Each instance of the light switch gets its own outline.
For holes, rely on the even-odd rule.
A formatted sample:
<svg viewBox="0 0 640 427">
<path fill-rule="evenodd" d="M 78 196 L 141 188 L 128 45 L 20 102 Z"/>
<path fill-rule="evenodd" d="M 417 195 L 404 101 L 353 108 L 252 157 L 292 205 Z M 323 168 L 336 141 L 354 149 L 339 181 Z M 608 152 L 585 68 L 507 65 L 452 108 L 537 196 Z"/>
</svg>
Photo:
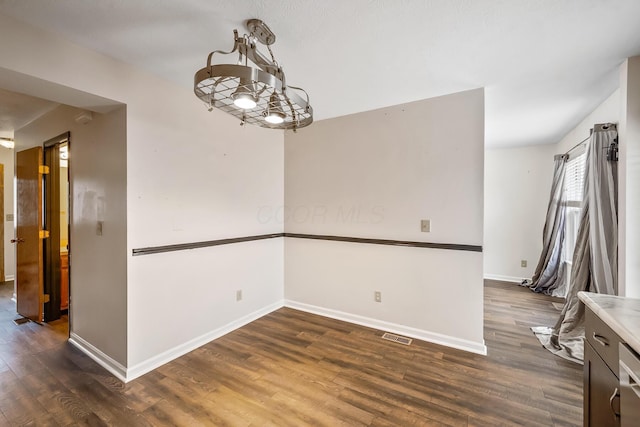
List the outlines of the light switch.
<svg viewBox="0 0 640 427">
<path fill-rule="evenodd" d="M 430 232 L 430 220 L 428 219 L 425 219 L 421 220 L 421 232 Z"/>
</svg>

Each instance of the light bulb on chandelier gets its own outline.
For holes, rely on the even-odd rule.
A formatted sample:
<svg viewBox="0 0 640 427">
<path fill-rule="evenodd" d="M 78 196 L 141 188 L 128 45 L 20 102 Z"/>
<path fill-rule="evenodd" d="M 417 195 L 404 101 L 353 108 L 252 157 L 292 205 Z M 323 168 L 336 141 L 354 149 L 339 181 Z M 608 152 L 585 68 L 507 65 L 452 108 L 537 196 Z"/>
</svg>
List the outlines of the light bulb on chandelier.
<svg viewBox="0 0 640 427">
<path fill-rule="evenodd" d="M 252 109 L 256 107 L 258 99 L 257 98 L 254 91 L 249 87 L 253 87 L 253 82 L 248 83 L 245 79 L 241 79 L 236 91 L 232 94 L 233 104 L 242 109 Z"/>
<path fill-rule="evenodd" d="M 275 124 L 280 124 L 284 122 L 286 115 L 283 110 L 278 94 L 274 91 L 270 97 L 268 107 L 265 113 L 265 119 L 268 123 Z"/>
</svg>

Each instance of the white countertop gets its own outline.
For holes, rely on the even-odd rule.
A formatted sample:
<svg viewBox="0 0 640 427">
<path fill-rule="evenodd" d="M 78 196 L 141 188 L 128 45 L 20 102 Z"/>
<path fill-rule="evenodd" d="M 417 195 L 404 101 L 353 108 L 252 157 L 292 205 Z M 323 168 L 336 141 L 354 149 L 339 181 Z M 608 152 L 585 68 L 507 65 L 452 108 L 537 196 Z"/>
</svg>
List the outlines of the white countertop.
<svg viewBox="0 0 640 427">
<path fill-rule="evenodd" d="M 597 315 L 614 331 L 619 335 L 622 340 L 638 353 L 640 353 L 640 299 L 635 299 L 610 295 L 606 295 L 587 292 L 578 292 L 579 299 Z"/>
</svg>

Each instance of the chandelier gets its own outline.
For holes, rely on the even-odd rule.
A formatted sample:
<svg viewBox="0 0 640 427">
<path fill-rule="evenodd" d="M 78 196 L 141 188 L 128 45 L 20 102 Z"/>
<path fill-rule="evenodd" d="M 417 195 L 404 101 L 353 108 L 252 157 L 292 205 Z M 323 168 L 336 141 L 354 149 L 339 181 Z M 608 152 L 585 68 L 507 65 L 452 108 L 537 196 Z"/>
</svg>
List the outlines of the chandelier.
<svg viewBox="0 0 640 427">
<path fill-rule="evenodd" d="M 217 108 L 240 119 L 242 126 L 246 123 L 272 129 L 297 129 L 310 125 L 313 121 L 313 112 L 308 95 L 303 89 L 287 85 L 283 69 L 276 61 L 271 48 L 276 39 L 275 35 L 264 22 L 258 19 L 251 19 L 245 22 L 250 35 L 238 36 L 238 31 L 234 29 L 234 46 L 230 52 L 215 50 L 208 55 L 206 67 L 196 72 L 194 80 L 194 91 L 197 97 L 205 103 L 210 111 Z M 214 54 L 228 55 L 238 52 L 237 64 L 211 64 Z M 256 42 L 264 44 L 269 51 L 270 59 L 256 49 Z"/>
</svg>

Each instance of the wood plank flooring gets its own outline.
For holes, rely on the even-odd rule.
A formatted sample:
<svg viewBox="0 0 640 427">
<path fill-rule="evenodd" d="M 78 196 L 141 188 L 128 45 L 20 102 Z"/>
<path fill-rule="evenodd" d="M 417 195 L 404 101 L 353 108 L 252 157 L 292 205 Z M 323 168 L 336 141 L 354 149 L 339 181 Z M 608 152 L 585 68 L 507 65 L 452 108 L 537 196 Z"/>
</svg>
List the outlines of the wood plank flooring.
<svg viewBox="0 0 640 427">
<path fill-rule="evenodd" d="M 554 324 L 559 312 L 551 303 L 560 301 L 511 284 L 489 281 L 485 282 L 485 339 L 490 353 L 486 357 L 414 340 L 410 347 L 382 340 L 380 331 L 283 308 L 190 353 L 126 385 L 121 383 L 66 342 L 65 323 L 14 325 L 15 307 L 9 300 L 13 284 L 0 284 L 0 425 L 75 426 L 401 426 L 582 426 L 582 368 L 544 351 L 528 327 Z"/>
</svg>

